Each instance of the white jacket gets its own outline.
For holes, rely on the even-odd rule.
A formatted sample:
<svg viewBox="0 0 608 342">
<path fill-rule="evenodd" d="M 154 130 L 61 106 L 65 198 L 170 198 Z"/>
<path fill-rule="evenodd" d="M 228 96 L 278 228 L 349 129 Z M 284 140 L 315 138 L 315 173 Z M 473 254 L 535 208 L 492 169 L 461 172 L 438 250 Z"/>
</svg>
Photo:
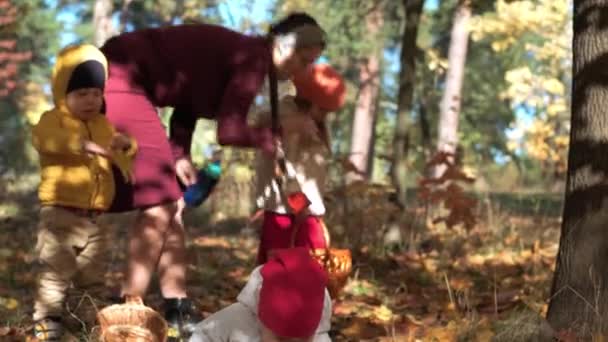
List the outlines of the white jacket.
<svg viewBox="0 0 608 342">
<path fill-rule="evenodd" d="M 260 330 L 261 324 L 257 316 L 259 292 L 263 281 L 260 271 L 262 266 L 258 266 L 252 273 L 248 282 L 240 293 L 237 298 L 237 302 L 213 314 L 198 324 L 189 342 L 257 342 L 261 341 Z M 328 332 L 330 331 L 332 308 L 331 301 L 328 291 L 326 289 L 322 317 L 316 332 L 313 342 L 331 342 Z"/>
</svg>

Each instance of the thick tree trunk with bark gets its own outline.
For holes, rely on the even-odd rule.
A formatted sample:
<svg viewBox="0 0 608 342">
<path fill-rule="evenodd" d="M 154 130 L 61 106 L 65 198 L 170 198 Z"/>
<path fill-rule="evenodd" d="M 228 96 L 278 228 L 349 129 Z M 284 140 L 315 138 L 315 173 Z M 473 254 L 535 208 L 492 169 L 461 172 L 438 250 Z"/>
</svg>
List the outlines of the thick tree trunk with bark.
<svg viewBox="0 0 608 342">
<path fill-rule="evenodd" d="M 112 0 L 95 0 L 94 4 L 93 13 L 94 42 L 95 45 L 99 47 L 103 45 L 105 41 L 114 35 L 115 31 L 112 22 L 113 5 Z"/>
<path fill-rule="evenodd" d="M 428 156 L 432 148 L 431 139 L 431 129 L 427 109 L 430 105 L 429 106 L 430 101 L 426 98 L 422 98 L 419 103 L 419 124 L 421 132 L 421 137 L 420 142 L 424 149 L 426 155 Z"/>
<path fill-rule="evenodd" d="M 368 163 L 370 156 L 370 147 L 372 144 L 375 117 L 377 109 L 377 99 L 379 95 L 380 85 L 380 72 L 379 53 L 377 49 L 373 49 L 369 56 L 362 62 L 359 69 L 360 77 L 360 85 L 359 92 L 353 118 L 353 124 L 351 140 L 350 156 L 350 160 L 360 173 L 350 172 L 347 177 L 349 182 L 357 180 L 364 180 L 369 179 L 369 175 Z M 380 6 L 376 6 L 368 15 L 366 19 L 367 28 L 372 36 L 376 36 L 379 32 L 382 25 L 382 10 Z"/>
<path fill-rule="evenodd" d="M 608 69 L 608 37 L 605 32 L 605 15 L 608 10 L 608 0 L 574 0 L 573 78 L 571 128 L 566 189 L 559 249 L 547 317 L 550 324 L 556 331 L 571 330 L 583 340 L 591 340 L 590 335 L 597 333 L 608 334 L 608 215 L 608 116 L 605 111 L 608 100 L 608 79 L 605 74 Z"/>
<path fill-rule="evenodd" d="M 448 53 L 448 67 L 444 93 L 440 105 L 440 113 L 438 131 L 438 137 L 437 150 L 441 152 L 455 153 L 458 142 L 458 127 L 461 99 L 461 93 L 468 45 L 469 33 L 468 25 L 471 15 L 471 9 L 469 0 L 460 0 L 455 12 L 451 34 L 450 45 Z M 445 170 L 445 166 L 438 166 L 434 172 L 435 176 L 441 176 Z"/>
<path fill-rule="evenodd" d="M 393 163 L 391 169 L 391 174 L 392 182 L 397 191 L 399 203 L 404 204 L 406 199 L 406 188 L 407 158 L 409 146 L 410 113 L 412 108 L 413 97 L 416 69 L 416 62 L 417 46 L 416 42 L 420 18 L 423 6 L 424 0 L 403 0 L 403 4 L 406 17 L 406 22 L 402 36 L 401 49 L 401 59 L 398 101 L 398 111 L 396 121 L 395 132 L 393 142 Z"/>
</svg>

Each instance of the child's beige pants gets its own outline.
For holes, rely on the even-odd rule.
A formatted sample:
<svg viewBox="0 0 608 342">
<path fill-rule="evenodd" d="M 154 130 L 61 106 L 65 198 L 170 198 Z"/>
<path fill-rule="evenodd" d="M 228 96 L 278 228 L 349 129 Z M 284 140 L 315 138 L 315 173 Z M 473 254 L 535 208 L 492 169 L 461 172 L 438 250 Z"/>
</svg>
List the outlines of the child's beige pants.
<svg viewBox="0 0 608 342">
<path fill-rule="evenodd" d="M 85 290 L 93 297 L 100 295 L 105 291 L 104 278 L 106 267 L 105 254 L 107 254 L 106 241 L 106 232 L 96 222 L 96 218 L 79 212 L 59 207 L 43 207 L 40 211 L 39 231 L 36 249 L 41 267 L 38 277 L 38 285 L 33 318 L 37 320 L 51 316 L 62 317 L 68 287 L 73 284 L 77 288 Z"/>
</svg>

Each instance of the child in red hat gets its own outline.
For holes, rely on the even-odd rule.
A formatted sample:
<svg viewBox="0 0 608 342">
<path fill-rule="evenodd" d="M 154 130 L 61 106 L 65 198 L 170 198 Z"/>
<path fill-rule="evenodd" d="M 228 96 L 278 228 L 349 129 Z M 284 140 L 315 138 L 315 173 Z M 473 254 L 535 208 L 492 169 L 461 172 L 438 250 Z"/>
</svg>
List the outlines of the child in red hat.
<svg viewBox="0 0 608 342">
<path fill-rule="evenodd" d="M 282 145 L 285 155 L 286 166 L 289 178 L 293 180 L 298 190 L 304 194 L 310 203 L 306 209 L 296 215 L 286 202 L 285 194 L 294 189 L 286 189 L 290 183 L 276 175 L 276 161 L 261 154 L 257 159 L 257 202 L 264 212 L 258 258 L 260 264 L 266 262 L 268 252 L 274 249 L 290 247 L 293 239 L 293 245 L 316 249 L 325 248 L 327 241 L 321 219 L 325 212 L 323 200 L 323 191 L 327 170 L 327 163 L 331 153 L 328 133 L 325 122 L 327 114 L 339 110 L 344 104 L 346 91 L 344 79 L 328 64 L 317 64 L 304 72 L 293 77 L 292 81 L 296 89 L 296 95 L 282 97 L 279 107 L 279 117 L 283 135 Z M 297 226 L 297 233 L 293 234 Z"/>
<path fill-rule="evenodd" d="M 263 265 L 256 268 L 252 273 L 248 282 L 237 298 L 237 302 L 217 312 L 198 324 L 189 342 L 213 342 L 217 341 L 248 342 L 254 341 L 269 342 L 291 341 L 296 342 L 322 342 L 331 341 L 329 334 L 332 308 L 329 294 L 326 289 L 327 279 L 326 273 L 316 261 L 311 258 L 308 249 L 304 248 L 280 249 Z"/>
</svg>

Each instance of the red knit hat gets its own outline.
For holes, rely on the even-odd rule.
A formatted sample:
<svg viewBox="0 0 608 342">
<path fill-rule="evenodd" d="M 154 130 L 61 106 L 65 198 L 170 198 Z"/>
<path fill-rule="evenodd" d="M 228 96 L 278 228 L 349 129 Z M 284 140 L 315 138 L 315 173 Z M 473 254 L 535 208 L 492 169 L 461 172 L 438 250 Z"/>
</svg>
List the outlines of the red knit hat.
<svg viewBox="0 0 608 342">
<path fill-rule="evenodd" d="M 292 248 L 288 249 L 277 250 L 275 255 L 260 270 L 263 280 L 259 295 L 258 316 L 264 326 L 280 337 L 293 338 L 306 338 L 314 335 L 322 317 L 327 276 L 320 264 L 313 259 L 306 248 Z"/>
<path fill-rule="evenodd" d="M 297 92 L 297 97 L 307 100 L 327 111 L 335 111 L 341 108 L 345 102 L 346 88 L 344 80 L 339 73 L 328 64 L 316 64 L 302 72 L 295 75 L 292 80 Z"/>
</svg>

